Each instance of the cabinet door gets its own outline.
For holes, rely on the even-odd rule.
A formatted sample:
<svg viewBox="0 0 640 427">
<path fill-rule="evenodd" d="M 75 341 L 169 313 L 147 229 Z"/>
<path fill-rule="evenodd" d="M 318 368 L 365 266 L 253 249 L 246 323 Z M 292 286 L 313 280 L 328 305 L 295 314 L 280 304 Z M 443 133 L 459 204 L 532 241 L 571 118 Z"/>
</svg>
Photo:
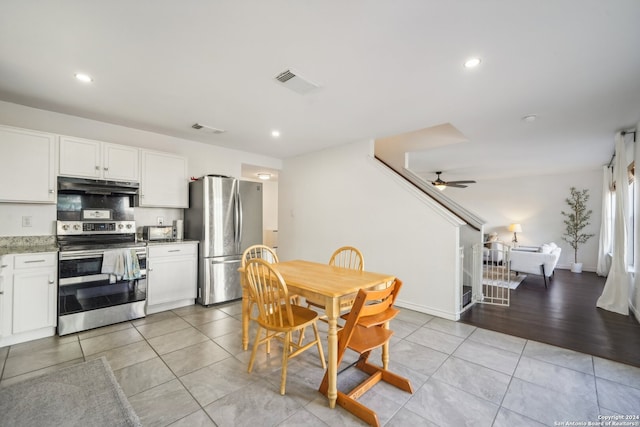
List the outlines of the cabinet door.
<svg viewBox="0 0 640 427">
<path fill-rule="evenodd" d="M 38 268 L 36 269 L 29 269 L 22 271 L 15 271 L 13 277 L 13 325 L 12 332 L 15 334 L 47 327 L 55 326 L 56 304 L 56 268 Z"/>
<path fill-rule="evenodd" d="M 183 157 L 166 153 L 157 152 L 145 150 L 141 150 L 141 168 L 140 191 L 139 205 L 150 207 L 163 207 L 188 208 L 188 189 L 187 160 Z"/>
<path fill-rule="evenodd" d="M 15 128 L 0 126 L 0 183 L 0 201 L 34 203 L 56 203 L 55 158 L 55 144 L 56 136 L 51 134 Z"/>
<path fill-rule="evenodd" d="M 155 305 L 187 299 L 195 299 L 197 291 L 196 273 L 197 269 L 197 261 L 195 256 L 191 257 L 184 257 L 149 259 L 147 278 L 148 284 L 148 305 Z"/>
<path fill-rule="evenodd" d="M 59 175 L 91 178 L 97 179 L 102 176 L 101 142 L 63 136 L 60 139 L 60 148 Z"/>
<path fill-rule="evenodd" d="M 12 262 L 11 255 L 0 256 L 0 337 L 3 337 L 11 335 L 11 321 L 12 305 L 11 298 L 12 276 L 10 269 Z"/>
<path fill-rule="evenodd" d="M 103 175 L 105 179 L 113 180 L 132 181 L 139 181 L 139 149 L 132 147 L 114 144 L 104 143 L 104 154 Z"/>
</svg>

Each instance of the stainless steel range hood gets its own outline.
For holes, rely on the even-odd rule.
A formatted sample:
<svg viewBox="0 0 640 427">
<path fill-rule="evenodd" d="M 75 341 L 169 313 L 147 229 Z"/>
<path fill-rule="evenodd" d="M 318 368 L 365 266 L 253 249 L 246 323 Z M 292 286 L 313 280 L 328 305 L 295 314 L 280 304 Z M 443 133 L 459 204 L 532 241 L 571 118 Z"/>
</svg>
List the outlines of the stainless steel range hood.
<svg viewBox="0 0 640 427">
<path fill-rule="evenodd" d="M 79 194 L 102 195 L 111 195 L 115 196 L 120 195 L 133 196 L 137 196 L 139 191 L 139 183 L 135 182 L 110 181 L 106 180 L 98 180 L 82 178 L 58 177 L 58 194 Z"/>
</svg>

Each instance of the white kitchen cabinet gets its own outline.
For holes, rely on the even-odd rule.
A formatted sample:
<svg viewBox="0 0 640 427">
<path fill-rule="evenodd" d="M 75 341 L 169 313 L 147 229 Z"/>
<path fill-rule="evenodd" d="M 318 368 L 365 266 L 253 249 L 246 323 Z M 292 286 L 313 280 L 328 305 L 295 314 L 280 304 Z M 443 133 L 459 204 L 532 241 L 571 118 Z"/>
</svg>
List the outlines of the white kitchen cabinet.
<svg viewBox="0 0 640 427">
<path fill-rule="evenodd" d="M 139 181 L 139 149 L 134 147 L 66 136 L 60 136 L 60 147 L 59 174 L 65 176 L 124 181 Z"/>
<path fill-rule="evenodd" d="M 12 309 L 11 304 L 12 294 L 11 290 L 12 284 L 12 270 L 13 258 L 10 254 L 4 256 L 0 256 L 0 340 L 11 335 L 11 327 L 12 321 L 11 317 Z"/>
<path fill-rule="evenodd" d="M 148 247 L 147 268 L 147 314 L 158 312 L 194 304 L 197 293 L 197 242 L 183 242 L 185 243 L 153 244 Z"/>
<path fill-rule="evenodd" d="M 188 208 L 188 185 L 187 158 L 172 154 L 146 150 L 141 150 L 141 170 L 140 185 L 139 206 L 150 207 Z"/>
<path fill-rule="evenodd" d="M 55 157 L 55 146 L 56 136 L 52 134 L 4 126 L 0 126 L 0 186 L 0 201 L 7 202 L 30 203 L 56 203 Z"/>
<path fill-rule="evenodd" d="M 0 266 L 4 266 L 0 272 L 0 313 L 1 325 L 0 347 L 17 343 L 54 335 L 55 331 L 57 314 L 57 252 L 42 252 L 35 253 L 8 255 L 3 256 Z"/>
</svg>

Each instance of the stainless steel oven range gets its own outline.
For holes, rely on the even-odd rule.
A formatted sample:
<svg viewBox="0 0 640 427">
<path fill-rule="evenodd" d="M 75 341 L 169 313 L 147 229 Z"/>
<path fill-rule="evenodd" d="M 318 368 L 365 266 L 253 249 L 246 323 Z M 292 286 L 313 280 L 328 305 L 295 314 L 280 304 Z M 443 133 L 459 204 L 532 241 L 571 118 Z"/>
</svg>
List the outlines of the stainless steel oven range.
<svg viewBox="0 0 640 427">
<path fill-rule="evenodd" d="M 136 229 L 133 217 L 133 198 L 137 192 L 137 183 L 120 183 L 60 177 L 58 183 L 57 239 L 59 248 L 58 334 L 63 335 L 138 318 L 145 316 L 146 293 L 146 245 L 136 241 Z"/>
</svg>

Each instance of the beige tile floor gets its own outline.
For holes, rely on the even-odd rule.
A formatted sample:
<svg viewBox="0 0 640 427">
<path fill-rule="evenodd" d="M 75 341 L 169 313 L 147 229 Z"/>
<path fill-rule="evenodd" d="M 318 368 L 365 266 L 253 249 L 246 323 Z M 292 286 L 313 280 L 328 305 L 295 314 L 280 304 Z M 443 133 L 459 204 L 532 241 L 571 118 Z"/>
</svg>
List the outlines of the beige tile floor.
<svg viewBox="0 0 640 427">
<path fill-rule="evenodd" d="M 362 425 L 361 421 L 342 409 L 330 409 L 325 398 L 316 391 L 323 373 L 315 349 L 310 350 L 290 362 L 286 396 L 279 395 L 280 351 L 276 343 L 270 356 L 261 350 L 253 373 L 246 372 L 250 352 L 241 349 L 240 303 L 234 302 L 209 308 L 196 305 L 152 315 L 146 318 L 63 337 L 52 337 L 0 349 L 0 387 L 86 360 L 104 356 L 111 366 L 123 390 L 145 426 L 309 426 Z M 382 424 L 388 426 L 555 426 L 572 422 L 597 422 L 601 416 L 640 416 L 640 369 L 552 346 L 497 333 L 403 309 L 401 315 L 392 322 L 391 369 L 411 379 L 415 392 L 410 395 L 383 383 L 377 385 L 360 399 L 364 404 L 376 410 Z M 358 371 L 348 370 L 339 376 L 339 389 L 346 389 L 360 378 Z"/>
</svg>

